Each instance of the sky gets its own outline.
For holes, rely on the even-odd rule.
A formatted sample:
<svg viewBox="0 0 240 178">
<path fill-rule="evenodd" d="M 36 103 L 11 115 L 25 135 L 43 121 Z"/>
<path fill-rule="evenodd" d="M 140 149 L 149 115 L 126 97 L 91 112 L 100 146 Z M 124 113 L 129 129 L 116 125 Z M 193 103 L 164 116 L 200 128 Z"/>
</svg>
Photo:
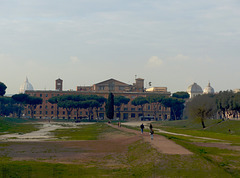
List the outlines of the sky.
<svg viewBox="0 0 240 178">
<path fill-rule="evenodd" d="M 75 0 L 0 0 L 0 79 L 7 87 L 7 94 L 17 94 L 26 77 L 36 90 L 55 90 L 55 79 L 62 78 L 64 90 L 76 90 L 76 86 L 89 86 L 112 78 L 130 84 L 135 83 L 135 77 L 144 79 L 146 88 L 150 87 L 147 83 L 152 82 L 152 87 L 167 87 L 169 92 L 185 91 L 194 81 L 204 89 L 210 81 L 215 91 L 220 91 L 240 88 L 240 0 L 204 0 L 198 1 L 184 0 Z"/>
</svg>

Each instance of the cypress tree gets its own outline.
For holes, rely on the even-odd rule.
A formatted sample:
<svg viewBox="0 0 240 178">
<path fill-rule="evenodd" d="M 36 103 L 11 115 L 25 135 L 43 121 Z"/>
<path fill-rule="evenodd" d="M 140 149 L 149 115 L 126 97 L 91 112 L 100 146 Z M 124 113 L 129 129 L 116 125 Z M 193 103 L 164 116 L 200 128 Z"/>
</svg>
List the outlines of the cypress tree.
<svg viewBox="0 0 240 178">
<path fill-rule="evenodd" d="M 109 119 L 113 119 L 114 115 L 114 96 L 110 91 L 108 98 L 105 108 L 107 118 Z"/>
</svg>

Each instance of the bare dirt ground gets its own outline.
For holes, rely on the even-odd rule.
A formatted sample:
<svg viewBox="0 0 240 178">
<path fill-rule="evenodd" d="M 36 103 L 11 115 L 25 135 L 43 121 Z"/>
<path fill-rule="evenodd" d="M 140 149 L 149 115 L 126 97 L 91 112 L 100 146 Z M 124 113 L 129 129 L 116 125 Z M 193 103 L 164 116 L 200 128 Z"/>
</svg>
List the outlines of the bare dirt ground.
<svg viewBox="0 0 240 178">
<path fill-rule="evenodd" d="M 0 157 L 9 157 L 13 160 L 33 160 L 47 162 L 60 163 L 77 164 L 81 163 L 87 166 L 92 162 L 101 165 L 113 167 L 118 165 L 125 166 L 119 160 L 118 156 L 127 152 L 129 145 L 134 144 L 136 141 L 147 142 L 158 151 L 164 154 L 192 155 L 192 153 L 188 150 L 168 139 L 162 136 L 154 134 L 154 140 L 150 140 L 150 136 L 146 129 L 143 134 L 141 134 L 139 125 L 143 122 L 128 123 L 139 127 L 140 131 L 129 129 L 124 127 L 120 127 L 110 124 L 109 125 L 123 132 L 116 131 L 112 133 L 107 133 L 101 136 L 101 140 L 85 141 L 49 141 L 49 139 L 54 138 L 53 135 L 49 134 L 49 131 L 59 128 L 68 128 L 75 127 L 77 123 L 66 123 L 71 125 L 65 125 L 62 123 L 41 123 L 43 124 L 42 128 L 38 131 L 27 134 L 19 135 L 8 134 L 0 136 Z M 224 144 L 202 143 L 193 143 L 200 146 L 217 147 L 229 149 L 233 149 L 233 146 Z M 144 122 L 146 128 L 150 122 Z M 114 159 L 105 159 L 113 156 Z M 237 145 L 235 149 L 240 149 Z"/>
<path fill-rule="evenodd" d="M 31 160 L 47 162 L 58 163 L 78 164 L 80 163 L 88 165 L 92 162 L 102 165 L 104 160 L 108 160 L 103 165 L 118 166 L 119 162 L 113 163 L 115 159 L 111 159 L 110 164 L 108 159 L 104 159 L 107 157 L 113 157 L 122 153 L 126 153 L 129 145 L 130 145 L 142 139 L 134 134 L 130 134 L 117 131 L 112 133 L 102 135 L 101 140 L 81 141 L 48 141 L 54 138 L 50 131 L 60 128 L 72 128 L 76 126 L 76 123 L 38 123 L 43 125 L 40 130 L 30 133 L 21 135 L 17 134 L 8 134 L 0 136 L 0 157 L 9 157 L 13 160 Z M 77 123 L 78 125 L 82 123 Z"/>
</svg>

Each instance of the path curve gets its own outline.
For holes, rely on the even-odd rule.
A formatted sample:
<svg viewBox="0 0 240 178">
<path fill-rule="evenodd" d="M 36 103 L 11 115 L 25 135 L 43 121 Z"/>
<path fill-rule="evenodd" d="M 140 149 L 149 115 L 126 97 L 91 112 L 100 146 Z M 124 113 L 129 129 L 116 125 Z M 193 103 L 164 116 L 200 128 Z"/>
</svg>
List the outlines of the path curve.
<svg viewBox="0 0 240 178">
<path fill-rule="evenodd" d="M 119 127 L 115 125 L 109 124 L 108 125 L 112 127 L 120 130 L 126 132 L 134 133 L 137 135 L 141 136 L 144 140 L 144 141 L 148 142 L 155 148 L 160 152 L 166 154 L 174 154 L 185 155 L 189 155 L 193 154 L 193 153 L 183 147 L 168 139 L 162 136 L 154 134 L 154 138 L 152 141 L 150 138 L 149 132 L 144 132 L 142 135 L 139 127 L 139 131 L 131 129 L 129 129 L 125 127 Z"/>
</svg>

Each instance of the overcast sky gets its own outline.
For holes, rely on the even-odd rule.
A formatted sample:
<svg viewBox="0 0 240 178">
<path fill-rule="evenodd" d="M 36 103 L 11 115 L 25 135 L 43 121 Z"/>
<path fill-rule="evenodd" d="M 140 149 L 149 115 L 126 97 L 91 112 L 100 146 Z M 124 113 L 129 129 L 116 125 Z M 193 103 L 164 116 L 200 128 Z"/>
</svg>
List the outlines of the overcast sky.
<svg viewBox="0 0 240 178">
<path fill-rule="evenodd" d="M 64 90 L 75 89 L 79 85 L 91 85 L 112 78 L 130 84 L 134 82 L 136 76 L 145 79 L 145 83 L 152 82 L 152 86 L 166 86 L 170 92 L 186 91 L 188 86 L 195 82 L 204 89 L 210 80 L 212 86 L 216 91 L 240 88 L 240 0 L 203 0 L 199 1 L 187 0 L 70 0 L 0 0 L 0 80 L 7 85 L 7 94 L 16 94 L 27 76 L 34 89 L 53 89 L 57 78 L 63 78 Z"/>
</svg>

